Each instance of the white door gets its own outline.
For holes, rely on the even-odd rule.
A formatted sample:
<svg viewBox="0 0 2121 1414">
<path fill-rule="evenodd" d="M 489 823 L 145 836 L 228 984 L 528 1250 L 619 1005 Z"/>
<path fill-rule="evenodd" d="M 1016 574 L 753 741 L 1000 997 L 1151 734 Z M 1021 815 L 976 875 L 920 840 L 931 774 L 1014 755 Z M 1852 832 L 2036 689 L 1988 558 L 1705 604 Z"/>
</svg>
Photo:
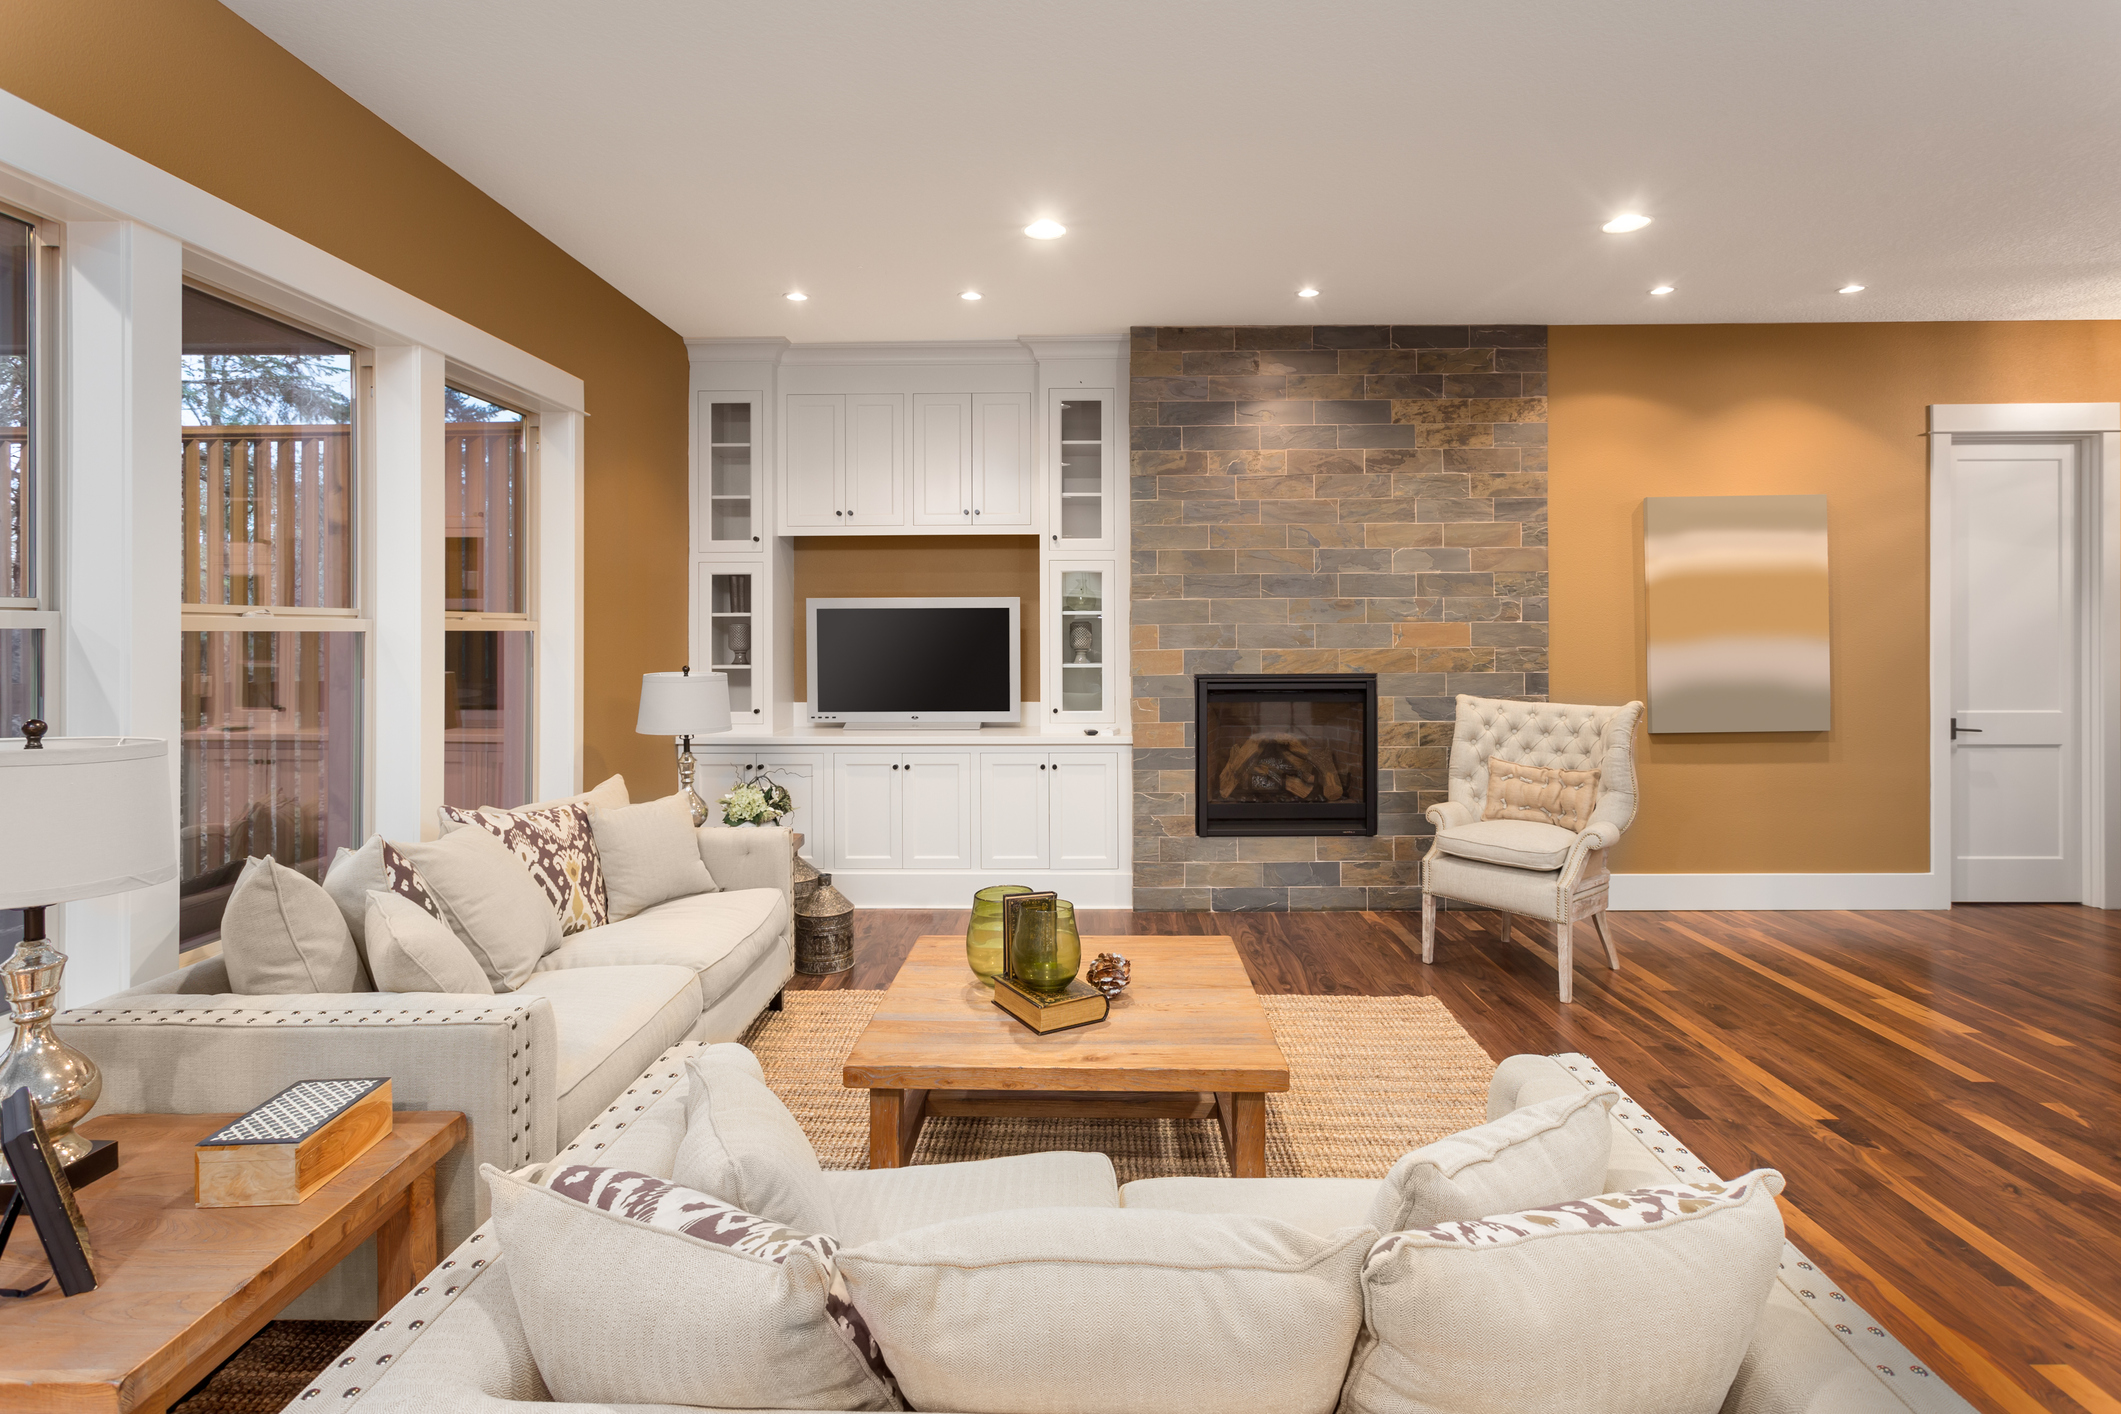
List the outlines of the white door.
<svg viewBox="0 0 2121 1414">
<path fill-rule="evenodd" d="M 1046 412 L 1049 473 L 1052 489 L 1048 502 L 1048 548 L 1064 552 L 1113 549 L 1113 515 L 1119 455 L 1115 424 L 1121 406 L 1113 390 L 1051 387 Z"/>
<path fill-rule="evenodd" d="M 2080 901 L 2083 890 L 2076 712 L 2078 643 L 2077 448 L 2071 443 L 1959 444 L 1952 451 L 1952 580 L 1954 901 L 1979 902 Z"/>
<path fill-rule="evenodd" d="M 922 525 L 969 526 L 973 520 L 968 476 L 972 452 L 972 397 L 968 394 L 914 394 L 912 401 L 912 523 Z"/>
<path fill-rule="evenodd" d="M 845 399 L 840 395 L 791 394 L 785 400 L 786 420 L 783 525 L 802 527 L 827 527 L 846 522 L 839 512 L 839 480 L 845 457 Z"/>
<path fill-rule="evenodd" d="M 972 396 L 972 496 L 975 526 L 987 528 L 1020 528 L 1033 526 L 1034 514 L 1031 442 L 1031 399 L 1029 393 L 985 393 Z"/>
<path fill-rule="evenodd" d="M 901 758 L 902 842 L 903 867 L 910 869 L 970 869 L 976 867 L 973 825 L 973 760 L 970 752 L 908 752 Z"/>
<path fill-rule="evenodd" d="M 870 526 L 905 524 L 901 494 L 903 478 L 905 394 L 882 394 L 851 394 L 846 396 L 848 430 L 846 472 L 843 480 L 841 524 Z"/>
<path fill-rule="evenodd" d="M 837 869 L 896 869 L 902 867 L 900 787 L 902 774 L 897 753 L 841 752 L 834 753 L 832 796 L 834 819 L 833 856 Z"/>
<path fill-rule="evenodd" d="M 980 868 L 985 869 L 1043 869 L 1048 867 L 1048 830 L 1049 760 L 1045 753 L 984 751 L 979 754 L 979 782 Z"/>
<path fill-rule="evenodd" d="M 1050 858 L 1053 869 L 1115 869 L 1119 867 L 1117 790 L 1118 778 L 1116 755 L 1103 751 L 1058 751 L 1050 758 L 1049 777 L 1050 813 Z"/>
</svg>

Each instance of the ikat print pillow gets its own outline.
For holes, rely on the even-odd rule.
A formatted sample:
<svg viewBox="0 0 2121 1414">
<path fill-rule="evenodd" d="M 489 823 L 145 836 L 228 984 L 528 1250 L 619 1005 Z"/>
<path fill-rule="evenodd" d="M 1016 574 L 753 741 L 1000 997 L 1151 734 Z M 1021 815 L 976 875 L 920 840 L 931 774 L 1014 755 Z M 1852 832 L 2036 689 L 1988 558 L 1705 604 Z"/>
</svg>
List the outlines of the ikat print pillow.
<svg viewBox="0 0 2121 1414">
<path fill-rule="evenodd" d="M 609 922 L 605 887 L 591 821 L 591 809 L 585 804 L 561 803 L 512 811 L 489 807 L 465 808 L 443 806 L 440 811 L 444 833 L 468 826 L 481 827 L 499 838 L 516 854 L 549 898 L 559 916 L 563 938 Z"/>
<path fill-rule="evenodd" d="M 1784 1228 L 1774 1199 L 1784 1182 L 1775 1170 L 1756 1170 L 1728 1183 L 1646 1188 L 1392 1234 L 1373 1244 L 1362 1271 L 1365 1319 L 1339 1403 L 1340 1414 L 1480 1414 L 1501 1408 L 1531 1414 L 1715 1414 L 1737 1373 L 1775 1279 Z"/>
<path fill-rule="evenodd" d="M 388 890 L 405 898 L 439 920 L 443 918 L 441 907 L 412 861 L 386 840 L 380 847 L 385 880 Z"/>
<path fill-rule="evenodd" d="M 798 1232 L 657 1176 L 624 1170 L 555 1163 L 539 1185 L 483 1165 L 492 1198 L 493 1218 L 530 1353 L 553 1399 L 561 1403 L 694 1405 L 736 1409 L 903 1410 L 895 1381 L 837 1269 L 838 1244 L 831 1236 Z"/>
<path fill-rule="evenodd" d="M 1482 820 L 1504 819 L 1550 824 L 1575 832 L 1583 831 L 1597 802 L 1598 769 L 1574 770 L 1526 765 L 1491 757 L 1487 763 L 1488 777 Z"/>
</svg>

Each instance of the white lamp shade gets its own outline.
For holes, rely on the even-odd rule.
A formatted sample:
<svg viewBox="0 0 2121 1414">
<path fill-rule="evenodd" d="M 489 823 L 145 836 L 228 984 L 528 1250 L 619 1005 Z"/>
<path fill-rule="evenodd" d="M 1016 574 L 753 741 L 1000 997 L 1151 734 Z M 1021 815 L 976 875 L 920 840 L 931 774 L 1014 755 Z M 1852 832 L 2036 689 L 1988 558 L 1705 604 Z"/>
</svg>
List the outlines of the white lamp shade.
<svg viewBox="0 0 2121 1414">
<path fill-rule="evenodd" d="M 725 732 L 731 729 L 730 699 L 727 676 L 717 673 L 684 674 L 676 672 L 655 672 L 643 674 L 637 733 L 665 737 L 700 736 Z"/>
<path fill-rule="evenodd" d="M 0 740 L 0 908 L 38 907 L 136 889 L 172 879 L 177 875 L 177 830 L 171 800 L 167 741 L 118 737 L 47 738 L 33 751 L 21 739 Z"/>
</svg>

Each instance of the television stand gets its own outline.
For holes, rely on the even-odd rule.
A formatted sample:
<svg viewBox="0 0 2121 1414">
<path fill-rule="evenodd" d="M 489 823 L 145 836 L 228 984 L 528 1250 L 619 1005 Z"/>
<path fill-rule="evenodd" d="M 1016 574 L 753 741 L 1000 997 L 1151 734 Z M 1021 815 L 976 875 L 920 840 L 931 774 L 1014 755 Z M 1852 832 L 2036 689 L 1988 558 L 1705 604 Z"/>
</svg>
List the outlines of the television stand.
<svg viewBox="0 0 2121 1414">
<path fill-rule="evenodd" d="M 978 731 L 980 724 L 942 722 L 912 721 L 901 723 L 887 723 L 877 722 L 844 724 L 843 729 L 847 733 L 866 732 L 899 732 L 932 731 L 955 732 Z"/>
</svg>

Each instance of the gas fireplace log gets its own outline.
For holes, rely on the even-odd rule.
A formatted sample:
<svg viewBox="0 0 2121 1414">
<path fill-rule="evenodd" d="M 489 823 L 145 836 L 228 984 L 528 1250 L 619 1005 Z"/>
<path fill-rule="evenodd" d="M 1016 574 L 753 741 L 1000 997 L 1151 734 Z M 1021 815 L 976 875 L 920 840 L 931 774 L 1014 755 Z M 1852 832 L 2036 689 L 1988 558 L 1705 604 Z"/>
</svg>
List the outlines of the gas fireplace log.
<svg viewBox="0 0 2121 1414">
<path fill-rule="evenodd" d="M 1314 785 L 1323 801 L 1340 801 L 1345 789 L 1329 748 L 1321 748 L 1293 732 L 1257 732 L 1230 754 L 1218 778 L 1218 795 L 1225 800 L 1257 799 L 1278 793 L 1271 787 L 1244 789 L 1247 778 L 1253 774 L 1279 783 L 1279 793 L 1298 799 L 1310 799 Z M 1274 748 L 1280 759 L 1252 769 L 1269 747 Z"/>
</svg>

